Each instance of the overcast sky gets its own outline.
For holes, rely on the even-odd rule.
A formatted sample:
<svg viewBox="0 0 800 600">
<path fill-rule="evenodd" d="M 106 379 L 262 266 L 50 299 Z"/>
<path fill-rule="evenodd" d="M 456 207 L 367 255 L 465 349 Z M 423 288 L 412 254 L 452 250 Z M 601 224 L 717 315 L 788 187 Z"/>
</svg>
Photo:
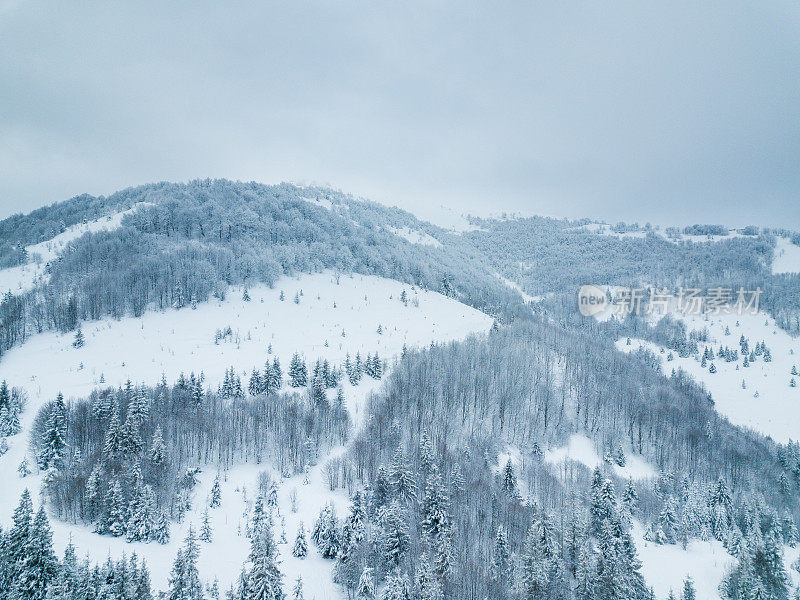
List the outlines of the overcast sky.
<svg viewBox="0 0 800 600">
<path fill-rule="evenodd" d="M 152 181 L 218 177 L 267 182 L 319 183 L 413 210 L 442 205 L 473 213 L 506 211 L 659 223 L 719 222 L 800 227 L 800 5 L 796 2 L 663 2 L 660 9 L 650 2 L 422 2 L 183 2 L 26 2 L 0 0 L 0 217 L 84 193 L 101 194 Z"/>
</svg>

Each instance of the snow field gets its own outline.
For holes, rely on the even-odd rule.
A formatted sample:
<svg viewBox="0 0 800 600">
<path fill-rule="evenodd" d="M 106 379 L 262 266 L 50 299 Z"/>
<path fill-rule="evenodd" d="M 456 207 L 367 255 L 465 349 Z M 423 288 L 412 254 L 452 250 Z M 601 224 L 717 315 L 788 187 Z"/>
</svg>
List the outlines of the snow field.
<svg viewBox="0 0 800 600">
<path fill-rule="evenodd" d="M 225 299 L 162 312 L 149 312 L 140 318 L 106 319 L 82 324 L 86 346 L 73 349 L 74 335 L 48 331 L 31 337 L 26 343 L 7 352 L 0 362 L 0 378 L 25 389 L 29 400 L 21 417 L 22 433 L 8 439 L 10 450 L 0 458 L 0 475 L 5 485 L 0 497 L 0 523 L 6 526 L 23 490 L 27 487 L 36 499 L 42 478 L 37 473 L 21 479 L 15 470 L 27 453 L 28 433 L 39 408 L 62 391 L 66 398 L 84 397 L 97 387 L 124 385 L 126 380 L 155 385 L 164 373 L 171 384 L 181 373 L 204 372 L 207 386 L 214 388 L 223 380 L 226 369 L 233 366 L 246 388 L 252 368 L 262 369 L 266 360 L 278 356 L 285 375 L 293 352 L 301 352 L 311 369 L 317 357 L 341 366 L 346 355 L 377 353 L 390 364 L 403 348 L 461 339 L 472 333 L 489 331 L 493 318 L 435 292 L 424 291 L 396 281 L 369 276 L 339 276 L 328 272 L 281 279 L 274 287 L 256 286 L 248 288 L 249 302 L 242 300 L 242 289 L 230 289 Z M 311 542 L 306 560 L 291 557 L 291 548 L 301 519 L 308 537 L 321 507 L 332 500 L 340 518 L 345 515 L 349 498 L 340 490 L 330 492 L 323 473 L 327 462 L 345 451 L 340 446 L 311 469 L 307 486 L 303 475 L 279 482 L 279 508 L 286 521 L 287 544 L 280 547 L 287 593 L 301 574 L 307 600 L 339 599 L 341 593 L 330 577 L 334 562 L 322 559 Z M 80 554 L 88 552 L 94 562 L 135 552 L 148 561 L 154 589 L 165 589 L 173 560 L 191 524 L 199 531 L 206 499 L 216 473 L 213 466 L 204 466 L 191 508 L 181 524 L 171 523 L 171 541 L 164 546 L 154 543 L 126 543 L 124 539 L 97 535 L 89 527 L 51 520 L 56 550 L 61 553 L 71 537 Z M 236 488 L 246 487 L 250 503 L 255 496 L 258 473 L 270 466 L 248 464 L 230 469 L 222 482 L 222 506 L 209 512 L 215 537 L 212 544 L 201 543 L 200 571 L 210 584 L 216 576 L 223 591 L 235 580 L 249 551 L 249 539 L 236 531 L 243 521 L 244 500 Z M 343 382 L 346 405 L 357 428 L 362 419 L 366 397 L 382 383 L 365 375 L 357 387 Z M 289 497 L 296 488 L 299 510 L 292 514 Z M 216 332 L 230 326 L 233 334 L 215 342 Z M 281 520 L 277 517 L 274 526 L 276 541 L 281 537 Z"/>
<path fill-rule="evenodd" d="M 594 444 L 588 437 L 580 434 L 573 434 L 565 446 L 545 451 L 544 460 L 555 467 L 561 467 L 569 460 L 582 464 L 592 470 L 605 462 L 596 451 Z M 626 464 L 623 468 L 613 463 L 612 467 L 616 475 L 622 478 L 647 479 L 657 476 L 657 470 L 641 457 L 631 454 L 626 454 Z"/>
<path fill-rule="evenodd" d="M 781 443 L 800 438 L 800 377 L 795 377 L 798 387 L 789 387 L 793 365 L 800 371 L 800 340 L 794 339 L 776 325 L 772 318 L 762 313 L 754 315 L 721 315 L 708 317 L 694 316 L 682 317 L 690 331 L 708 329 L 709 341 L 699 343 L 701 357 L 704 344 L 717 351 L 720 345 L 738 349 L 741 334 L 748 338 L 751 349 L 760 341 L 765 342 L 772 355 L 772 362 L 765 362 L 761 356 L 747 368 L 742 367 L 742 357 L 735 363 L 714 357 L 715 373 L 709 373 L 710 364 L 703 369 L 699 356 L 681 357 L 674 351 L 672 361 L 667 361 L 668 349 L 661 353 L 661 347 L 644 340 L 633 340 L 629 347 L 624 339 L 618 340 L 616 346 L 624 352 L 636 351 L 640 347 L 649 349 L 660 358 L 663 371 L 668 376 L 673 369 L 682 369 L 699 382 L 711 393 L 716 409 L 734 424 L 753 428 Z M 731 333 L 725 336 L 726 326 Z M 741 387 L 744 379 L 746 388 Z"/>
<path fill-rule="evenodd" d="M 438 240 L 427 233 L 412 229 L 408 227 L 398 228 L 390 227 L 389 230 L 396 235 L 404 239 L 413 244 L 430 246 L 435 247 L 439 247 L 442 245 Z"/>
<path fill-rule="evenodd" d="M 774 274 L 785 273 L 800 273 L 800 247 L 792 243 L 789 239 L 782 237 L 776 237 L 777 242 L 774 254 L 772 266 L 772 271 Z"/>
</svg>

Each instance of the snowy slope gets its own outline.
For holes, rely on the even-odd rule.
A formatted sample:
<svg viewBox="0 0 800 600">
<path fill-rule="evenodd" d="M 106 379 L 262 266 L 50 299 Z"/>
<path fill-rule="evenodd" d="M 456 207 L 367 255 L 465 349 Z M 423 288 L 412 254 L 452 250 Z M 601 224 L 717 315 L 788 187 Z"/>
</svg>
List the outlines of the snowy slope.
<svg viewBox="0 0 800 600">
<path fill-rule="evenodd" d="M 604 463 L 597 451 L 594 444 L 588 437 L 578 434 L 573 434 L 566 445 L 561 447 L 547 450 L 544 455 L 544 460 L 555 467 L 559 472 L 568 465 L 564 464 L 572 461 L 582 464 L 591 470 Z M 639 456 L 633 455 L 627 455 L 625 467 L 614 464 L 613 469 L 618 476 L 623 478 L 644 479 L 655 477 L 657 473 L 656 469 Z"/>
<path fill-rule="evenodd" d="M 46 264 L 56 258 L 68 243 L 89 232 L 110 231 L 120 227 L 123 217 L 139 209 L 148 203 L 138 203 L 130 209 L 91 221 L 75 225 L 68 228 L 62 233 L 49 240 L 27 246 L 26 250 L 29 258 L 28 263 L 14 267 L 0 270 L 0 294 L 4 294 L 9 291 L 15 294 L 23 293 L 31 289 L 38 283 L 46 278 Z"/>
<path fill-rule="evenodd" d="M 787 273 L 800 273 L 800 247 L 792 243 L 789 239 L 781 237 L 776 238 L 777 243 L 775 248 L 772 266 L 772 271 L 774 274 Z"/>
<path fill-rule="evenodd" d="M 713 360 L 717 373 L 709 373 L 710 365 L 703 369 L 699 356 L 682 358 L 673 352 L 674 360 L 667 361 L 667 352 L 661 353 L 661 348 L 647 341 L 635 340 L 629 347 L 624 340 L 618 340 L 617 347 L 623 351 L 634 351 L 640 347 L 650 348 L 659 358 L 665 374 L 669 375 L 672 369 L 682 369 L 705 386 L 712 396 L 716 409 L 734 424 L 751 427 L 782 443 L 800 438 L 800 377 L 795 377 L 799 387 L 790 387 L 791 371 L 795 364 L 800 371 L 800 340 L 794 339 L 776 325 L 773 319 L 762 313 L 755 315 L 723 315 L 707 318 L 698 316 L 682 317 L 689 329 L 708 330 L 710 341 L 706 344 L 716 351 L 720 345 L 738 349 L 741 334 L 749 339 L 751 349 L 757 342 L 764 341 L 772 353 L 772 362 L 767 363 L 761 358 L 747 368 L 742 368 L 742 360 L 728 363 L 720 359 Z M 727 326 L 731 334 L 724 335 Z"/>
<path fill-rule="evenodd" d="M 658 600 L 666 600 L 671 589 L 679 598 L 684 579 L 688 576 L 694 580 L 698 600 L 716 600 L 720 598 L 718 587 L 723 578 L 736 560 L 726 551 L 721 542 L 715 539 L 706 541 L 694 539 L 689 542 L 685 550 L 679 545 L 660 545 L 644 540 L 644 530 L 640 523 L 634 521 L 633 536 L 642 565 L 642 573 L 648 585 L 652 586 Z"/>
<path fill-rule="evenodd" d="M 441 243 L 437 239 L 426 233 L 408 227 L 398 228 L 390 227 L 389 230 L 396 235 L 408 241 L 413 244 L 424 245 L 435 247 L 440 247 Z"/>
<path fill-rule="evenodd" d="M 0 458 L 0 478 L 5 484 L 0 496 L 0 522 L 7 523 L 24 487 L 38 493 L 40 477 L 33 475 L 21 480 L 15 471 L 26 452 L 28 430 L 39 408 L 61 391 L 67 398 L 84 396 L 100 385 L 122 385 L 129 378 L 136 383 L 156 383 L 164 372 L 171 382 L 182 372 L 204 372 L 209 386 L 217 387 L 227 368 L 233 365 L 245 384 L 253 367 L 261 368 L 268 357 L 269 345 L 286 370 L 293 352 L 298 351 L 310 362 L 322 357 L 340 365 L 347 353 L 378 353 L 390 363 L 406 343 L 410 347 L 464 338 L 470 333 L 488 331 L 493 321 L 489 316 L 437 293 L 420 290 L 395 281 L 369 276 L 340 276 L 324 273 L 281 279 L 272 290 L 265 286 L 249 287 L 250 302 L 242 300 L 242 290 L 230 290 L 225 300 L 162 312 L 147 313 L 141 318 L 108 319 L 82 324 L 86 342 L 82 349 L 72 348 L 73 335 L 48 332 L 31 337 L 24 345 L 12 349 L 0 360 L 0 378 L 27 390 L 29 401 L 22 418 L 23 432 L 9 440 L 10 451 Z M 202 545 L 200 568 L 211 579 L 218 577 L 223 590 L 234 580 L 249 549 L 249 541 L 235 531 L 245 505 L 234 489 L 246 485 L 252 502 L 258 472 L 269 468 L 265 465 L 244 465 L 229 472 L 223 487 L 223 507 L 210 511 L 217 541 L 211 546 Z M 155 588 L 164 588 L 176 552 L 190 523 L 198 529 L 204 502 L 215 473 L 204 471 L 191 511 L 182 525 L 173 524 L 170 544 L 127 544 L 123 540 L 94 534 L 86 528 L 53 521 L 56 549 L 63 549 L 70 536 L 81 552 L 89 551 L 95 561 L 135 550 L 148 559 Z M 325 458 L 312 470 L 308 486 L 296 478 L 282 482 L 279 491 L 281 513 L 286 516 L 286 536 L 292 544 L 301 518 L 308 532 L 322 505 L 333 499 L 341 516 L 348 500 L 343 493 L 327 491 L 324 480 Z M 333 563 L 318 558 L 312 546 L 305 562 L 287 555 L 291 547 L 282 547 L 287 590 L 300 573 L 306 585 L 306 598 L 339 598 L 339 593 L 328 577 Z M 345 401 L 357 427 L 363 414 L 363 399 L 381 383 L 366 377 L 357 388 L 344 383 Z M 288 495 L 296 487 L 300 506 L 297 514 L 290 513 Z M 215 331 L 230 326 L 234 335 L 215 343 Z M 275 527 L 277 539 L 281 530 L 279 518 Z M 405 290 L 408 302 L 400 301 Z"/>
</svg>

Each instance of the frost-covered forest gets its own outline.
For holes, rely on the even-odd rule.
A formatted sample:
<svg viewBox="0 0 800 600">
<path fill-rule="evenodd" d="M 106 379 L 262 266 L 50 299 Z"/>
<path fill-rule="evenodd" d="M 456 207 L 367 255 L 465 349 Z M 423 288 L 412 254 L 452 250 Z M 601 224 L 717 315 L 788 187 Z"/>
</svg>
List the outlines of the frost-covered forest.
<svg viewBox="0 0 800 600">
<path fill-rule="evenodd" d="M 140 186 L 99 198 L 84 196 L 0 222 L 0 266 L 9 278 L 21 269 L 39 269 L 7 290 L 0 306 L 0 469 L 23 497 L 1 492 L 0 598 L 26 599 L 206 599 L 509 600 L 788 599 L 800 593 L 797 520 L 800 516 L 800 446 L 784 422 L 798 422 L 800 265 L 783 267 L 795 232 L 749 227 L 737 232 L 713 224 L 669 230 L 542 218 L 473 219 L 467 232 L 450 231 L 405 213 L 324 188 L 207 181 Z M 580 316 L 574 294 L 581 284 L 762 288 L 762 311 L 752 319 L 629 316 L 602 321 Z M 132 340 L 151 345 L 152 366 L 131 379 L 126 364 L 142 359 Z M 699 565 L 713 551 L 716 576 L 653 557 L 680 556 Z M 312 342 L 295 333 L 317 313 L 326 329 Z M 156 315 L 168 315 L 174 337 L 147 338 Z M 101 338 L 109 330 L 119 337 L 112 357 L 97 356 Z M 3 366 L 35 355 L 37 366 L 27 377 Z M 363 308 L 378 302 L 387 307 L 378 322 L 364 323 Z M 772 420 L 746 421 L 762 402 Z M 168 373 L 155 363 L 157 353 L 181 370 Z M 89 223 L 122 214 L 112 227 L 88 227 Z M 339 290 L 340 277 L 371 276 L 354 282 Z M 199 341 L 191 335 L 210 326 L 216 332 Z M 263 322 L 249 321 L 244 309 L 265 314 Z M 51 245 L 47 260 L 29 249 Z M 220 323 L 199 323 L 210 314 L 225 316 Z"/>
</svg>

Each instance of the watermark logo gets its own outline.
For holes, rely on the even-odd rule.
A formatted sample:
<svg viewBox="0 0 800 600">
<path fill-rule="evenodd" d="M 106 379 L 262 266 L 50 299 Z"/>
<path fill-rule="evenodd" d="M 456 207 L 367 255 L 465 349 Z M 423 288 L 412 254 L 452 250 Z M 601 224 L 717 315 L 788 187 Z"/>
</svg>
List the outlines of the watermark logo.
<svg viewBox="0 0 800 600">
<path fill-rule="evenodd" d="M 594 285 L 584 285 L 578 289 L 578 310 L 583 316 L 599 318 L 611 310 L 618 318 L 630 315 L 679 313 L 685 315 L 717 315 L 734 314 L 738 315 L 758 313 L 762 290 L 758 287 L 752 290 L 715 287 L 706 289 L 681 287 L 676 290 L 654 287 L 629 288 L 621 287 L 608 292 L 602 287 Z"/>
<path fill-rule="evenodd" d="M 590 317 L 595 317 L 599 316 L 607 311 L 611 304 L 605 290 L 603 288 L 593 285 L 583 285 L 578 291 L 578 305 L 579 311 L 583 316 Z"/>
</svg>

